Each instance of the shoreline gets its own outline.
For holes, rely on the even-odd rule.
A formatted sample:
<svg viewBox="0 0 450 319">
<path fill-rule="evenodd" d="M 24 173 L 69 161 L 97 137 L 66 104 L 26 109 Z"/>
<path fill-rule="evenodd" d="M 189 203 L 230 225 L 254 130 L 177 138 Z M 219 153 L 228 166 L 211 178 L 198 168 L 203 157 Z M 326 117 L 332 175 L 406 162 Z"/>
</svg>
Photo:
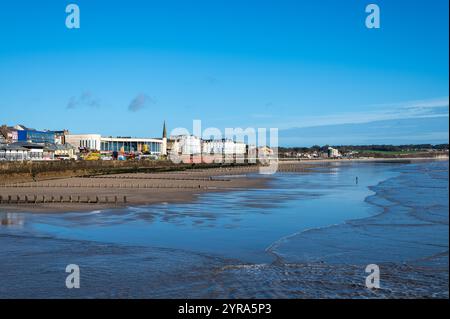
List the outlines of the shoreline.
<svg viewBox="0 0 450 319">
<path fill-rule="evenodd" d="M 409 172 L 407 171 L 399 171 L 398 175 L 385 179 L 373 185 L 367 186 L 368 190 L 373 193 L 368 195 L 364 198 L 364 202 L 376 209 L 377 212 L 360 218 L 350 219 L 338 224 L 333 224 L 322 227 L 317 227 L 299 231 L 282 238 L 278 241 L 267 248 L 273 254 L 280 258 L 277 253 L 271 250 L 276 250 L 279 246 L 283 244 L 288 240 L 293 239 L 297 241 L 300 237 L 303 243 L 306 240 L 311 240 L 319 232 L 338 233 L 333 230 L 342 230 L 343 228 L 360 227 L 364 227 L 370 224 L 370 229 L 373 230 L 373 226 L 380 224 L 382 225 L 387 224 L 385 220 L 386 214 L 395 209 L 396 205 L 382 204 L 378 200 L 391 202 L 393 197 L 395 201 L 395 195 L 390 195 L 386 196 L 385 192 L 386 188 L 389 188 L 388 184 L 394 184 L 408 176 Z M 408 222 L 393 223 L 392 225 L 399 227 L 405 226 L 412 227 L 416 226 L 421 227 L 432 224 L 433 222 L 427 221 L 427 223 L 421 224 L 408 223 Z M 394 214 L 400 215 L 404 214 L 409 215 L 411 214 L 414 219 L 421 220 L 409 211 L 404 212 L 400 211 L 395 211 Z M 364 237 L 371 233 L 369 230 L 365 230 Z M 402 203 L 403 207 L 407 207 L 413 209 L 409 206 Z M 333 255 L 329 257 L 333 260 Z M 412 263 L 417 261 L 408 261 Z M 448 253 L 448 250 L 444 251 Z"/>
<path fill-rule="evenodd" d="M 385 162 L 383 163 L 390 162 L 400 162 L 398 163 L 407 162 L 432 161 L 448 161 L 450 157 L 446 156 L 440 157 L 416 157 L 394 158 L 383 157 L 377 158 L 356 158 L 346 159 L 342 158 L 338 159 L 288 159 L 284 160 L 282 159 L 278 162 L 283 163 L 322 163 L 345 162 Z"/>
<path fill-rule="evenodd" d="M 377 209 L 365 217 L 347 219 L 343 222 L 292 233 L 287 237 L 281 236 L 269 246 L 261 247 L 270 255 L 270 247 L 283 257 L 275 262 L 254 260 L 248 261 L 227 245 L 233 255 L 227 256 L 215 255 L 214 245 L 221 245 L 220 233 L 212 233 L 205 238 L 220 238 L 213 244 L 200 240 L 194 240 L 186 246 L 178 241 L 192 233 L 181 233 L 176 245 L 166 241 L 176 234 L 166 233 L 167 229 L 154 225 L 159 216 L 165 216 L 164 208 L 159 206 L 153 209 L 133 211 L 133 220 L 142 221 L 149 228 L 132 228 L 113 212 L 92 219 L 81 214 L 73 216 L 59 226 L 66 227 L 73 236 L 59 236 L 41 243 L 41 236 L 26 237 L 18 239 L 7 232 L 4 238 L 6 243 L 5 252 L 2 257 L 8 266 L 22 262 L 22 251 L 39 252 L 30 255 L 32 259 L 24 268 L 7 266 L 7 278 L 22 278 L 21 273 L 37 272 L 28 265 L 47 265 L 50 256 L 51 263 L 82 257 L 84 267 L 98 264 L 100 258 L 108 266 L 107 276 L 104 267 L 96 276 L 98 280 L 90 289 L 81 291 L 79 298 L 101 296 L 109 298 L 114 297 L 108 287 L 124 287 L 131 295 L 142 296 L 143 283 L 149 280 L 170 286 L 155 293 L 147 290 L 145 295 L 155 297 L 192 295 L 192 283 L 207 287 L 213 277 L 218 284 L 211 288 L 195 290 L 200 296 L 214 298 L 238 296 L 249 298 L 263 296 L 270 299 L 278 297 L 291 298 L 349 298 L 401 298 L 448 297 L 448 271 L 442 265 L 448 262 L 448 254 L 435 255 L 430 249 L 435 250 L 437 242 L 420 242 L 433 237 L 421 235 L 425 226 L 431 229 L 422 234 L 434 234 L 436 229 L 433 225 L 412 223 L 401 217 L 405 213 L 402 209 L 385 216 Z M 428 170 L 418 170 L 416 165 L 394 165 L 389 166 L 401 173 L 397 176 L 389 177 L 367 185 L 371 191 L 364 198 L 364 202 L 370 204 L 366 199 L 382 194 L 385 187 L 395 191 L 403 178 L 413 176 L 410 172 L 427 175 Z M 364 285 L 364 270 L 367 264 L 378 264 L 382 271 L 382 288 L 375 291 L 368 291 Z M 127 267 L 135 269 L 136 264 L 156 272 L 146 273 L 146 280 L 123 286 L 116 285 L 137 276 L 114 271 Z M 90 237 L 98 232 L 97 228 L 83 232 L 83 228 L 71 227 L 85 225 L 91 221 L 98 221 L 112 231 L 103 233 L 106 237 Z M 115 235 L 114 229 L 134 234 L 138 240 L 111 240 Z M 49 215 L 43 219 L 29 218 L 29 225 L 38 222 L 52 225 L 52 220 L 59 215 Z M 384 171 L 384 166 L 368 165 L 357 166 L 357 169 Z M 178 224 L 176 218 L 171 220 L 159 219 L 163 224 L 192 225 L 189 222 Z M 202 227 L 197 224 L 190 227 L 202 239 Z M 164 267 L 167 278 L 176 278 L 172 281 L 161 279 L 160 265 Z M 40 280 L 45 283 L 50 282 L 54 274 L 50 272 Z M 238 234 L 224 229 L 228 238 L 240 238 Z M 29 289 L 20 289 L 14 291 L 19 297 L 27 294 Z M 50 288 L 41 291 L 45 295 L 55 291 L 47 284 L 42 286 Z M 304 174 L 301 185 L 315 175 Z M 117 223 L 111 223 L 118 217 L 123 228 L 115 228 Z M 248 231 L 243 222 L 240 226 L 242 235 Z M 420 190 L 411 197 L 420 201 Z M 209 220 L 209 214 L 218 211 L 214 209 L 202 217 Z M 431 163 L 425 165 L 448 165 L 444 162 Z M 224 206 L 220 204 L 226 217 L 228 204 Z M 343 165 L 342 170 L 353 169 L 350 165 Z M 196 216 L 182 213 L 183 219 Z M 105 277 L 109 285 L 99 285 Z M 51 229 L 49 233 L 58 234 L 59 229 Z M 238 208 L 241 202 L 232 200 L 237 205 L 229 208 Z M 17 229 L 11 234 L 15 236 L 23 230 Z M 180 272 L 179 264 L 188 265 Z M 197 248 L 211 245 L 206 251 Z M 263 223 L 265 228 L 271 227 L 272 223 Z M 247 254 L 252 254 L 252 249 L 245 248 Z M 179 273 L 186 273 L 187 277 L 178 277 Z M 279 287 L 280 277 L 285 286 Z M 110 266 L 112 259 L 118 267 Z M 206 266 L 199 270 L 198 263 Z M 21 217 L 13 215 L 19 223 Z M 6 289 L 4 293 L 11 294 L 11 290 Z M 283 179 L 289 181 L 289 173 Z M 431 208 L 433 203 L 426 201 Z M 440 241 L 446 238 L 439 235 Z M 73 247 L 68 250 L 61 247 Z M 267 291 L 274 291 L 270 296 Z M 204 204 L 209 202 L 201 199 Z M 179 290 L 172 289 L 181 286 Z"/>
<path fill-rule="evenodd" d="M 199 196 L 206 193 L 215 193 L 236 191 L 254 188 L 266 188 L 268 183 L 271 179 L 271 175 L 247 176 L 258 172 L 259 166 L 239 166 L 235 167 L 206 168 L 182 171 L 143 173 L 129 173 L 83 177 L 75 177 L 19 183 L 0 186 L 0 213 L 55 213 L 90 212 L 94 210 L 121 209 L 128 207 L 170 203 L 190 203 L 196 201 Z M 368 159 L 331 159 L 309 160 L 279 161 L 278 172 L 311 172 L 315 166 L 332 163 L 407 163 L 423 161 L 437 161 L 448 160 L 448 158 L 404 158 L 400 159 L 380 158 Z"/>
<path fill-rule="evenodd" d="M 259 167 L 251 166 L 244 167 L 230 167 L 201 169 L 160 173 L 136 173 L 94 176 L 90 177 L 77 177 L 18 183 L 0 186 L 0 194 L 2 201 L 0 205 L 0 213 L 55 213 L 90 212 L 94 210 L 119 209 L 135 206 L 170 203 L 189 203 L 194 201 L 203 193 L 236 191 L 253 188 L 264 188 L 268 178 L 248 176 L 246 175 L 257 173 Z M 19 203 L 16 202 L 19 195 Z"/>
<path fill-rule="evenodd" d="M 371 193 L 366 196 L 363 201 L 364 202 L 375 207 L 379 209 L 380 211 L 373 215 L 368 215 L 363 217 L 357 218 L 347 219 L 340 223 L 317 227 L 313 227 L 297 231 L 291 234 L 289 234 L 281 238 L 274 242 L 265 249 L 266 252 L 270 254 L 280 263 L 285 263 L 282 255 L 276 252 L 276 249 L 291 239 L 294 239 L 298 236 L 309 235 L 307 234 L 311 232 L 324 231 L 338 227 L 342 227 L 342 226 L 355 221 L 358 222 L 363 222 L 370 219 L 374 217 L 378 217 L 385 213 L 385 211 L 387 208 L 379 204 L 374 203 L 369 200 L 372 197 L 381 196 L 376 188 L 391 179 L 399 178 L 399 176 L 389 177 L 376 183 L 376 184 L 367 186 L 367 188 Z M 308 261 L 303 263 L 312 263 Z"/>
<path fill-rule="evenodd" d="M 303 230 L 283 237 L 268 247 L 266 251 L 276 257 L 279 262 L 292 265 L 298 264 L 307 265 L 320 265 L 326 267 L 331 267 L 335 270 L 342 266 L 364 269 L 365 265 L 375 264 L 380 266 L 390 279 L 383 281 L 384 285 L 374 296 L 383 298 L 387 296 L 410 298 L 423 298 L 423 289 L 428 289 L 433 292 L 432 298 L 448 298 L 448 236 L 446 244 L 444 236 L 435 235 L 448 233 L 448 214 L 446 220 L 435 219 L 436 215 L 424 213 L 434 205 L 425 207 L 414 205 L 420 202 L 421 191 L 416 191 L 416 196 L 412 196 L 413 204 L 407 201 L 401 201 L 393 189 L 407 180 L 412 176 L 419 176 L 425 173 L 407 168 L 400 168 L 398 175 L 386 179 L 368 187 L 372 194 L 365 197 L 364 202 L 376 208 L 376 213 L 360 218 L 346 220 L 342 223 Z M 300 245 L 303 250 L 301 255 L 291 255 Z M 419 207 L 424 216 L 417 216 L 416 211 Z M 430 186 L 425 184 L 418 188 L 426 188 Z M 429 278 L 434 280 L 431 288 Z M 400 271 L 403 267 L 407 272 Z M 396 203 L 390 206 L 389 202 Z M 394 235 L 397 240 L 393 242 Z"/>
</svg>

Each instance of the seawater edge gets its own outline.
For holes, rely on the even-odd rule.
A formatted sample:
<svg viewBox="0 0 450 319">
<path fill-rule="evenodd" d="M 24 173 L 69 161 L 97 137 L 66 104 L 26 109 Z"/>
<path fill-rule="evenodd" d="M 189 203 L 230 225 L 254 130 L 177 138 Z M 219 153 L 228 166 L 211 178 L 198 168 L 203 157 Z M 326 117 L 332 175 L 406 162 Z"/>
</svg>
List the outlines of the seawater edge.
<svg viewBox="0 0 450 319">
<path fill-rule="evenodd" d="M 199 194 L 235 191 L 253 188 L 265 188 L 272 175 L 266 175 L 261 178 L 252 177 L 259 169 L 257 165 L 236 165 L 232 166 L 204 165 L 187 165 L 162 167 L 158 166 L 144 167 L 140 170 L 136 166 L 128 167 L 126 173 L 122 173 L 123 167 L 119 165 L 119 172 L 114 167 L 105 175 L 103 169 L 86 175 L 46 179 L 34 181 L 24 181 L 17 183 L 3 183 L 0 187 L 0 195 L 2 199 L 0 210 L 4 212 L 59 213 L 77 211 L 81 212 L 156 204 L 164 202 L 179 203 L 193 202 Z M 412 162 L 449 159 L 411 158 L 378 158 L 374 159 L 308 160 L 296 161 L 279 161 L 278 172 L 310 172 L 313 167 L 335 163 L 408 163 Z M 228 175 L 233 176 L 240 175 L 240 178 L 223 179 Z"/>
<path fill-rule="evenodd" d="M 274 179 L 270 189 L 208 194 L 189 204 L 152 205 L 147 207 L 125 209 L 122 213 L 106 211 L 100 214 L 71 214 L 25 215 L 23 228 L 5 227 L 2 232 L 4 250 L 2 262 L 16 267 L 6 267 L 8 281 L 2 294 L 25 296 L 30 289 L 19 288 L 42 282 L 41 296 L 65 296 L 72 293 L 60 288 L 53 278 L 64 271 L 63 264 L 68 260 L 78 260 L 83 270 L 84 290 L 74 293 L 80 297 L 98 296 L 111 297 L 120 295 L 124 297 L 183 297 L 234 298 L 239 297 L 256 298 L 331 298 L 362 297 L 381 298 L 398 297 L 443 296 L 446 290 L 441 285 L 445 280 L 444 272 L 431 268 L 417 267 L 410 263 L 385 262 L 380 264 L 382 275 L 382 289 L 375 291 L 365 289 L 364 282 L 366 261 L 379 262 L 378 249 L 384 251 L 383 256 L 390 257 L 397 239 L 403 241 L 405 232 L 415 235 L 402 226 L 393 241 L 378 241 L 379 235 L 362 241 L 352 227 L 360 227 L 366 233 L 367 218 L 356 218 L 370 214 L 364 201 L 367 196 L 367 185 L 378 185 L 381 180 L 384 188 L 396 187 L 393 179 L 385 178 L 388 171 L 408 170 L 406 176 L 415 181 L 422 176 L 414 173 L 427 172 L 432 163 L 423 163 L 424 170 L 416 171 L 417 165 L 364 164 L 360 165 L 324 165 L 311 174 L 280 174 Z M 265 255 L 264 248 L 277 239 L 302 229 L 307 229 L 314 225 L 338 224 L 338 227 L 325 227 L 295 236 L 276 249 L 284 255 L 282 261 L 274 264 L 271 259 L 258 257 Z M 385 229 L 402 222 L 401 214 L 389 214 L 393 219 L 388 226 L 383 222 L 373 228 L 382 230 L 381 235 L 392 234 Z M 20 280 L 25 273 L 40 273 L 39 278 L 30 278 L 29 283 L 12 284 Z M 415 244 L 413 253 L 427 253 L 427 245 Z M 46 265 L 47 272 L 41 274 L 34 263 Z M 19 252 L 25 250 L 29 252 L 26 264 Z M 353 178 L 356 173 L 361 177 L 359 186 L 354 184 Z M 432 288 L 427 280 L 431 275 L 435 284 Z M 369 218 L 369 230 L 376 221 Z M 57 249 L 65 244 L 72 249 Z M 354 196 L 359 204 L 353 208 Z M 48 238 L 40 244 L 42 234 Z M 10 238 L 8 234 L 21 236 Z M 211 201 L 212 207 L 204 206 Z M 342 224 L 346 219 L 352 222 Z M 53 256 L 47 260 L 47 254 Z"/>
</svg>

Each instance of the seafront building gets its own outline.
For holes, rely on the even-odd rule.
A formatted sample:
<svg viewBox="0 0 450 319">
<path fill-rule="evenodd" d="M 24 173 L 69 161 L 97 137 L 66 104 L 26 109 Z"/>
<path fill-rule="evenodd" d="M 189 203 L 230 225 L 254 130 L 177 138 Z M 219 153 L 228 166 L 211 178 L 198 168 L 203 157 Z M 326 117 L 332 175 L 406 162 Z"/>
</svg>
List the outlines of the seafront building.
<svg viewBox="0 0 450 319">
<path fill-rule="evenodd" d="M 50 131 L 40 131 L 28 129 L 24 130 L 18 130 L 17 133 L 18 141 L 23 142 L 27 142 L 39 144 L 54 144 L 55 142 L 55 133 Z"/>
<path fill-rule="evenodd" d="M 64 135 L 69 133 L 67 130 L 59 131 L 53 131 L 47 130 L 41 131 L 21 125 L 10 126 L 2 125 L 0 128 L 0 138 L 3 139 L 6 143 L 25 142 L 40 144 L 64 144 Z"/>
<path fill-rule="evenodd" d="M 115 152 L 132 153 L 147 153 L 158 156 L 163 155 L 164 143 L 164 139 L 154 138 L 145 138 L 123 137 L 104 137 L 99 134 L 70 134 L 65 136 L 65 142 L 80 148 L 89 149 L 87 150 L 109 153 Z"/>
<path fill-rule="evenodd" d="M 217 154 L 230 155 L 244 155 L 247 151 L 247 147 L 245 143 L 240 142 L 236 142 L 230 139 L 222 139 L 218 140 L 202 140 L 202 154 L 209 154 L 213 155 Z"/>
<path fill-rule="evenodd" d="M 243 162 L 245 159 L 247 152 L 247 145 L 244 143 L 238 142 L 228 139 L 205 140 L 193 135 L 179 135 L 177 136 L 171 136 L 167 143 L 169 159 L 179 161 L 185 163 L 217 163 L 229 161 L 235 161 L 239 159 Z"/>
<path fill-rule="evenodd" d="M 58 143 L 54 144 L 46 145 L 45 149 L 49 154 L 53 152 L 53 157 L 54 159 L 67 160 L 74 160 L 78 158 L 77 156 L 78 150 L 77 148 L 70 144 L 66 143 L 67 144 L 61 144 Z"/>
<path fill-rule="evenodd" d="M 29 150 L 25 148 L 24 147 L 11 145 L 3 144 L 4 145 L 0 145 L 0 161 L 21 161 L 25 160 L 29 157 L 28 152 L 29 154 Z"/>
<path fill-rule="evenodd" d="M 201 154 L 202 150 L 201 146 L 202 142 L 200 138 L 196 136 L 192 135 L 178 135 L 176 136 L 171 136 L 170 138 L 171 144 L 170 148 L 171 154 L 182 155 L 197 155 Z"/>
<path fill-rule="evenodd" d="M 46 146 L 38 144 L 26 142 L 17 142 L 1 146 L 0 147 L 0 160 L 16 161 L 33 160 L 48 160 L 53 159 L 53 153 L 46 150 L 44 150 Z"/>
<path fill-rule="evenodd" d="M 208 163 L 234 160 L 239 161 L 248 158 L 254 158 L 258 155 L 270 156 L 270 149 L 252 149 L 244 143 L 235 141 L 231 139 L 213 139 L 205 140 L 193 135 L 180 135 L 167 137 L 166 124 L 164 121 L 162 138 L 112 137 L 107 137 L 100 134 L 72 134 L 67 130 L 53 131 L 47 130 L 41 131 L 29 128 L 23 125 L 7 126 L 0 126 L 0 160 L 26 160 L 83 159 L 87 160 L 112 159 L 147 158 L 154 159 L 166 156 L 170 159 L 188 163 Z"/>
<path fill-rule="evenodd" d="M 206 140 L 200 139 L 198 136 L 191 135 L 170 136 L 170 149 L 172 154 L 185 155 L 201 155 L 199 154 L 208 155 L 242 155 L 246 154 L 247 148 L 246 144 L 241 142 L 236 142 L 230 139 Z"/>
<path fill-rule="evenodd" d="M 99 134 L 64 134 L 64 143 L 73 145 L 78 148 L 90 151 L 94 151 L 107 154 L 116 152 L 120 153 L 137 154 L 150 154 L 159 157 L 167 154 L 167 139 L 166 126 L 164 121 L 163 128 L 162 138 L 148 138 L 126 137 L 111 137 L 113 136 L 106 137 Z"/>
</svg>

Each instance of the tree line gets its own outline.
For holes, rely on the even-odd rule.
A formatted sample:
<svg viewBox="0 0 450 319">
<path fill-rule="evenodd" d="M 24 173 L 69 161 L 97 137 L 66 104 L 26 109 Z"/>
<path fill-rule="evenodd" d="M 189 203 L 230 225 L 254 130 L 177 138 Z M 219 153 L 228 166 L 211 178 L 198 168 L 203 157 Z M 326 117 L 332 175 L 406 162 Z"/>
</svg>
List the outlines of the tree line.
<svg viewBox="0 0 450 319">
<path fill-rule="evenodd" d="M 279 153 L 288 152 L 304 153 L 319 152 L 326 152 L 330 146 L 337 149 L 342 153 L 346 153 L 350 152 L 355 151 L 396 152 L 420 151 L 433 150 L 438 151 L 449 150 L 449 143 L 445 144 L 417 144 L 395 145 L 341 145 L 337 146 L 323 145 L 325 146 L 314 145 L 310 147 L 279 147 Z"/>
</svg>

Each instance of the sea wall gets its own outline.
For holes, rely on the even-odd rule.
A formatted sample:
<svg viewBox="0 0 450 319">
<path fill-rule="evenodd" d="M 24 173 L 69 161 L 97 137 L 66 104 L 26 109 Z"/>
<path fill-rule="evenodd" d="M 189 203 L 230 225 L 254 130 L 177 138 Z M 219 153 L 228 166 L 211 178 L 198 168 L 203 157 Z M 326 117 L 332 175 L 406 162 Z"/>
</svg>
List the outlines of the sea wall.
<svg viewBox="0 0 450 319">
<path fill-rule="evenodd" d="M 203 163 L 189 164 L 175 164 L 171 161 L 163 160 L 152 161 L 148 160 L 140 161 L 62 161 L 22 162 L 0 162 L 0 184 L 3 184 L 62 178 L 77 176 L 84 176 L 106 174 L 112 174 L 138 172 L 155 172 L 181 170 L 200 168 L 207 168 L 224 166 L 226 164 L 207 164 Z"/>
</svg>

